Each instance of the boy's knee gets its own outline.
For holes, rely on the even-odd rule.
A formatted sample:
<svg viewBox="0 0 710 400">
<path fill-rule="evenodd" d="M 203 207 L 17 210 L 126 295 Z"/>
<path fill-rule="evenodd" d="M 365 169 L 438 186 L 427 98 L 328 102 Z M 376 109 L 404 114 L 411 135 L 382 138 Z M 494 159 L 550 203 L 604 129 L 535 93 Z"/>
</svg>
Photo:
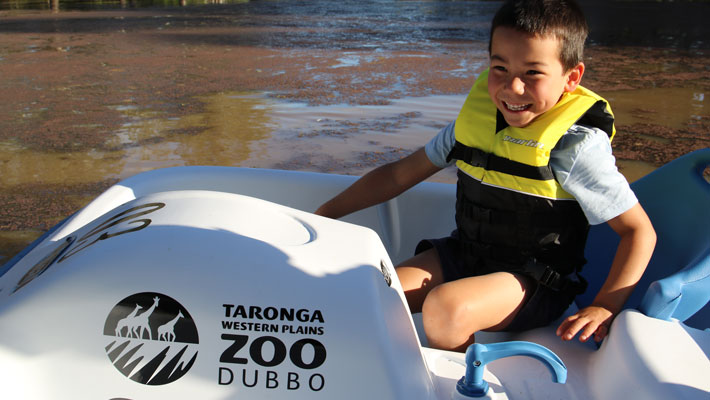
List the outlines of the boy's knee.
<svg viewBox="0 0 710 400">
<path fill-rule="evenodd" d="M 430 314 L 434 317 L 439 318 L 443 318 L 451 314 L 451 312 L 455 312 L 454 308 L 458 305 L 456 301 L 450 295 L 446 289 L 446 285 L 440 285 L 431 289 L 424 301 L 422 312 Z"/>
<path fill-rule="evenodd" d="M 425 322 L 431 329 L 441 330 L 447 332 L 457 332 L 462 326 L 468 311 L 463 302 L 449 290 L 447 290 L 446 285 L 441 285 L 432 289 L 426 297 L 422 307 L 422 311 Z"/>
<path fill-rule="evenodd" d="M 473 340 L 473 332 L 468 324 L 464 322 L 464 316 L 466 309 L 449 294 L 446 289 L 439 286 L 433 289 L 425 299 L 422 311 L 424 329 L 429 345 L 435 348 L 460 351 Z"/>
</svg>

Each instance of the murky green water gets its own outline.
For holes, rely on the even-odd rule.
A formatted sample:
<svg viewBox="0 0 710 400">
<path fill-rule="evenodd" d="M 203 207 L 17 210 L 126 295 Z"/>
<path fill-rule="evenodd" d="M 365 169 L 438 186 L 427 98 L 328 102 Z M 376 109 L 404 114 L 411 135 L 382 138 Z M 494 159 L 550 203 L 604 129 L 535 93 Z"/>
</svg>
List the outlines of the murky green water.
<svg viewBox="0 0 710 400">
<path fill-rule="evenodd" d="M 707 119 L 709 114 L 708 103 L 704 89 L 692 87 L 679 87 L 677 88 L 654 88 L 604 92 L 606 99 L 613 105 L 613 109 L 622 124 L 645 123 L 663 125 L 675 129 L 682 129 L 692 122 Z"/>
</svg>

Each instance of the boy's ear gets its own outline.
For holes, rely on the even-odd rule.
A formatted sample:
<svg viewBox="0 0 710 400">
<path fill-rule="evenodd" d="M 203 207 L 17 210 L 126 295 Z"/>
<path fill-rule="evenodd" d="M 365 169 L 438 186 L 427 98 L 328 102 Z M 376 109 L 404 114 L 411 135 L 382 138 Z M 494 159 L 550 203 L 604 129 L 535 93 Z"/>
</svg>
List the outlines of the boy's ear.
<svg viewBox="0 0 710 400">
<path fill-rule="evenodd" d="M 584 64 L 581 62 L 574 67 L 566 73 L 566 83 L 564 88 L 565 92 L 570 92 L 574 91 L 581 81 L 585 68 Z"/>
</svg>

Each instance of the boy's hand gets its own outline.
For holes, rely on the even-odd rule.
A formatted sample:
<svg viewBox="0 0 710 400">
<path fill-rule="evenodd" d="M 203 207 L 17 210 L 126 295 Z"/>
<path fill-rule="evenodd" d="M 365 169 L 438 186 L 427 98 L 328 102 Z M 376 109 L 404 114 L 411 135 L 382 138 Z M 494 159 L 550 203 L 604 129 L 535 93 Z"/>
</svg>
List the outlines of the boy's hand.
<svg viewBox="0 0 710 400">
<path fill-rule="evenodd" d="M 604 307 L 596 306 L 589 306 L 579 311 L 575 314 L 565 319 L 557 329 L 556 334 L 563 340 L 567 341 L 573 339 L 576 334 L 581 331 L 580 337 L 580 341 L 586 342 L 593 333 L 594 335 L 594 340 L 599 343 L 608 333 L 609 327 L 613 318 L 613 313 Z"/>
</svg>

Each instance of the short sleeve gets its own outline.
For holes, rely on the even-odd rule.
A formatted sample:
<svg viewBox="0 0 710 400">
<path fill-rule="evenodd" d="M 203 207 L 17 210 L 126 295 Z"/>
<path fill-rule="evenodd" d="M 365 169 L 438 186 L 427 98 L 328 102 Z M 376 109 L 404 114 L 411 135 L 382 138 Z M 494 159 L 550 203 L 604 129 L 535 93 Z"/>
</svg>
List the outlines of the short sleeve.
<svg viewBox="0 0 710 400">
<path fill-rule="evenodd" d="M 638 202 L 626 179 L 617 169 L 609 140 L 606 134 L 598 129 L 575 124 L 560 140 L 555 148 L 551 153 L 550 163 L 556 178 L 565 191 L 573 195 L 580 205 L 590 224 L 594 225 L 603 223 L 627 211 Z"/>
<path fill-rule="evenodd" d="M 449 162 L 445 161 L 455 143 L 455 131 L 454 129 L 455 121 L 440 130 L 438 134 L 431 139 L 425 146 L 425 153 L 431 162 L 438 167 L 444 168 L 455 162 L 453 161 Z"/>
</svg>

